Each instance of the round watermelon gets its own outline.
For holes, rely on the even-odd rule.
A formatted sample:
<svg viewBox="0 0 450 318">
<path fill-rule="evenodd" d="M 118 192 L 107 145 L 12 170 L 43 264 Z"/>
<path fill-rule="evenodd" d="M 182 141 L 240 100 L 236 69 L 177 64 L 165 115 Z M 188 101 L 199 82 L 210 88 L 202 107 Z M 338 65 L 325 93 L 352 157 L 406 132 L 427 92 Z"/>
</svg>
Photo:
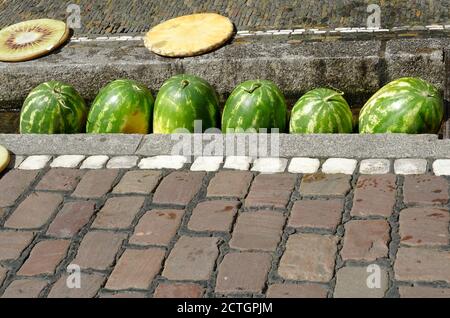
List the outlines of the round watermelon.
<svg viewBox="0 0 450 318">
<path fill-rule="evenodd" d="M 304 134 L 323 133 L 351 133 L 353 129 L 353 116 L 350 107 L 343 97 L 343 93 L 326 88 L 318 88 L 308 92 L 301 97 L 294 106 L 291 113 L 290 126 L 290 133 L 300 133 Z"/>
<path fill-rule="evenodd" d="M 86 131 L 89 133 L 113 133 L 146 134 L 150 132 L 151 128 L 151 117 L 154 103 L 154 99 L 151 93 L 147 87 L 133 80 L 124 79 L 120 79 L 112 82 L 100 90 L 91 107 L 88 117 Z"/>
<path fill-rule="evenodd" d="M 443 117 L 443 100 L 436 87 L 425 81 L 419 78 L 401 78 L 387 84 L 371 97 L 364 106 L 361 111 L 359 119 L 359 129 L 360 133 L 406 133 L 410 134 L 425 133 L 436 133 L 439 131 Z"/>
<path fill-rule="evenodd" d="M 218 126 L 220 117 L 219 100 L 217 93 L 211 85 L 203 79 L 196 76 L 185 74 L 181 74 L 172 77 L 165 82 L 160 89 L 156 97 L 153 124 L 155 133 L 167 134 L 176 132 L 177 129 L 185 129 L 190 132 L 194 132 L 194 121 L 201 121 L 203 131 L 209 128 L 213 128 Z"/>
<path fill-rule="evenodd" d="M 273 82 L 266 80 L 249 80 L 238 85 L 233 91 L 227 100 L 224 109 L 222 117 L 222 128 L 225 132 L 230 131 L 253 129 L 257 131 L 263 128 L 267 129 L 278 128 L 280 132 L 284 132 L 286 128 L 287 116 L 287 109 L 285 99 L 282 92 Z"/>
<path fill-rule="evenodd" d="M 78 92 L 72 86 L 56 81 L 50 81 L 41 84 L 32 90 L 26 99 L 23 105 L 20 116 L 20 133 L 48 134 L 57 134 L 61 133 L 68 134 L 83 132 L 86 124 L 86 118 L 88 110 L 85 102 Z"/>
</svg>

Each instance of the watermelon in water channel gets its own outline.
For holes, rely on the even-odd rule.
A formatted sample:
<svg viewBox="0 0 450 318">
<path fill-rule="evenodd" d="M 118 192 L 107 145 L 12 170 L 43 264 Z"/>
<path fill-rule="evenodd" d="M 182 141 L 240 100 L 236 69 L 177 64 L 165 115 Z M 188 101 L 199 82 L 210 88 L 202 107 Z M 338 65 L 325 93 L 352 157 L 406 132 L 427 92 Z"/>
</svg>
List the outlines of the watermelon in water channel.
<svg viewBox="0 0 450 318">
<path fill-rule="evenodd" d="M 151 121 L 154 99 L 151 93 L 147 87 L 135 81 L 126 79 L 119 79 L 110 83 L 101 90 L 95 99 L 91 107 L 88 118 L 86 131 L 89 133 L 113 133 L 146 134 L 150 132 L 151 128 Z"/>
<path fill-rule="evenodd" d="M 284 96 L 280 90 L 273 82 L 266 80 L 251 80 L 242 83 L 235 88 L 227 100 L 224 109 L 222 117 L 222 130 L 225 132 L 233 132 L 248 131 L 248 129 L 259 131 L 261 129 L 267 129 L 267 133 L 273 128 L 278 128 L 280 132 L 284 132 L 286 128 L 287 116 L 287 108 Z"/>
<path fill-rule="evenodd" d="M 48 134 L 70 134 L 83 132 L 86 124 L 87 111 L 87 107 L 84 100 L 76 90 L 70 85 L 56 81 L 50 81 L 41 84 L 32 90 L 27 97 L 23 105 L 20 116 L 20 133 Z"/>
<path fill-rule="evenodd" d="M 433 134 L 438 132 L 440 128 L 444 113 L 443 106 L 443 100 L 437 88 L 421 78 L 401 78 L 387 84 L 374 94 L 364 106 L 361 111 L 359 119 L 359 129 L 360 133 L 406 133 L 410 134 L 429 133 Z"/>
<path fill-rule="evenodd" d="M 194 128 L 195 121 L 201 121 L 202 131 L 211 128 L 218 127 L 220 114 L 218 95 L 212 86 L 204 80 L 196 76 L 184 74 L 180 74 L 172 77 L 163 84 L 156 97 L 153 123 L 154 129 L 154 133 L 167 134 L 186 131 L 194 132 Z"/>
<path fill-rule="evenodd" d="M 290 133 L 300 133 L 304 134 L 323 133 L 351 133 L 353 129 L 353 122 L 351 109 L 346 101 L 343 97 L 343 93 L 326 88 L 318 88 L 308 92 L 301 97 L 294 106 L 292 110 L 290 122 Z"/>
</svg>

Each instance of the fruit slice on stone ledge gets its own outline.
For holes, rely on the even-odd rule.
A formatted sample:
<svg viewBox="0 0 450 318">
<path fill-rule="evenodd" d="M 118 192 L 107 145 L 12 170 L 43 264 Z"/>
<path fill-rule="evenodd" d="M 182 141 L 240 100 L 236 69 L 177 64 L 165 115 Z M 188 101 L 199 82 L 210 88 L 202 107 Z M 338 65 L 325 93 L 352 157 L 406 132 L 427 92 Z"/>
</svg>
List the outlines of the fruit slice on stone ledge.
<svg viewBox="0 0 450 318">
<path fill-rule="evenodd" d="M 234 29 L 231 21 L 227 18 L 218 14 L 212 13 L 201 13 L 178 17 L 164 22 L 152 28 L 147 34 L 144 39 L 145 46 L 151 51 L 160 55 L 172 57 L 181 57 L 199 55 L 213 50 L 219 47 L 228 41 L 233 34 Z"/>
<path fill-rule="evenodd" d="M 10 161 L 10 155 L 8 150 L 2 146 L 0 144 L 0 172 L 2 172 L 8 165 Z"/>
<path fill-rule="evenodd" d="M 26 21 L 6 27 L 0 31 L 0 61 L 17 62 L 30 60 L 46 54 L 61 46 L 67 39 L 69 35 L 69 29 L 65 23 L 61 21 L 49 19 L 39 19 Z"/>
</svg>

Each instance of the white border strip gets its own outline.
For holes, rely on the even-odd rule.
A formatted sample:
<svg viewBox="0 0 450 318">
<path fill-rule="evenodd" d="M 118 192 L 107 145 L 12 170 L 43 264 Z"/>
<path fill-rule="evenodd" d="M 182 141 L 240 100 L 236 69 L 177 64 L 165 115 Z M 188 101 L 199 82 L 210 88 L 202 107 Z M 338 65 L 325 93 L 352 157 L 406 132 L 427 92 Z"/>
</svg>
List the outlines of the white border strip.
<svg viewBox="0 0 450 318">
<path fill-rule="evenodd" d="M 394 27 L 390 29 L 378 28 L 356 27 L 341 27 L 333 29 L 319 29 L 315 28 L 309 29 L 285 29 L 261 31 L 253 31 L 243 30 L 237 32 L 237 37 L 271 35 L 285 35 L 308 34 L 323 35 L 321 34 L 350 33 L 383 33 L 399 31 L 437 31 L 450 30 L 450 25 L 435 25 L 419 26 L 414 26 Z M 142 34 L 138 36 L 103 36 L 91 38 L 85 36 L 81 37 L 73 37 L 70 42 L 89 42 L 93 41 L 102 42 L 112 42 L 135 41 L 142 41 L 144 37 Z"/>
</svg>

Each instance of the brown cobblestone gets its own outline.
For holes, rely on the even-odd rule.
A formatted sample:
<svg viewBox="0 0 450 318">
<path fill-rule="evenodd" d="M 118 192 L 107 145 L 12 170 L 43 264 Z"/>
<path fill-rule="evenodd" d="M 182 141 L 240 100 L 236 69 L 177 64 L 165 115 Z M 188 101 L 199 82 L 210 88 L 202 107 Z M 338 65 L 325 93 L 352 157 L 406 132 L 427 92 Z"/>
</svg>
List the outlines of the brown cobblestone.
<svg viewBox="0 0 450 318">
<path fill-rule="evenodd" d="M 449 201 L 448 192 L 448 182 L 444 177 L 427 175 L 411 175 L 409 176 L 405 176 L 404 189 L 404 202 L 407 204 L 425 204 L 440 205 L 445 204 Z"/>
<path fill-rule="evenodd" d="M 296 201 L 293 205 L 288 224 L 288 226 L 296 228 L 317 228 L 330 230 L 334 231 L 341 220 L 344 206 L 343 200 L 339 199 L 333 199 L 329 200 L 304 200 Z"/>
<path fill-rule="evenodd" d="M 264 211 L 259 211 L 257 212 L 248 212 L 240 214 L 239 216 L 230 241 L 230 247 L 236 249 L 247 250 L 275 251 L 281 238 L 283 226 L 285 222 L 285 218 L 280 212 Z"/>
<path fill-rule="evenodd" d="M 388 253 L 388 248 L 387 243 L 389 239 L 389 225 L 387 221 L 383 220 L 352 220 L 345 224 L 345 232 L 343 248 L 342 247 L 341 254 L 343 260 L 358 260 L 373 261 L 379 258 L 387 257 Z"/>
<path fill-rule="evenodd" d="M 12 206 L 19 197 L 37 177 L 38 173 L 37 171 L 11 170 L 3 176 L 0 180 L 0 207 L 5 207 Z"/>
<path fill-rule="evenodd" d="M 267 298 L 326 298 L 328 293 L 327 289 L 323 286 L 318 284 L 309 283 L 305 284 L 295 284 L 285 283 L 283 284 L 276 284 L 270 285 L 267 291 Z"/>
<path fill-rule="evenodd" d="M 29 279 L 14 280 L 6 289 L 1 298 L 37 298 L 42 290 L 45 288 L 48 282 L 44 280 L 31 278 Z"/>
<path fill-rule="evenodd" d="M 50 275 L 54 274 L 55 270 L 57 266 L 65 257 L 70 244 L 70 240 L 46 240 L 38 243 L 34 246 L 29 257 L 23 265 L 18 272 L 18 275 L 29 276 L 39 275 L 44 274 Z"/>
<path fill-rule="evenodd" d="M 317 173 L 313 174 L 306 174 L 302 179 L 300 187 L 300 194 L 307 196 L 345 196 L 350 190 L 350 180 L 351 176 L 342 174 L 330 174 Z"/>
<path fill-rule="evenodd" d="M 82 227 L 86 225 L 94 213 L 95 203 L 91 201 L 77 201 L 73 202 L 69 202 L 65 203 L 63 207 L 56 217 L 50 225 L 48 230 L 47 235 L 53 236 L 61 238 L 68 238 L 72 237 L 77 234 Z"/>
<path fill-rule="evenodd" d="M 286 249 L 281 259 L 278 271 L 279 275 L 285 279 L 320 282 L 328 282 L 332 277 L 334 271 L 335 257 L 337 250 L 337 237 L 328 235 L 308 234 L 296 234 L 289 237 L 286 245 Z"/>
<path fill-rule="evenodd" d="M 450 288 L 442 288 L 423 286 L 399 286 L 399 293 L 401 298 L 450 298 Z"/>
<path fill-rule="evenodd" d="M 130 227 L 134 219 L 139 212 L 144 203 L 145 198 L 142 196 L 127 196 L 125 197 L 117 197 L 109 198 L 106 202 L 104 206 L 99 212 L 96 217 L 92 225 L 92 228 L 110 229 L 125 229 Z"/>
<path fill-rule="evenodd" d="M 353 205 L 351 212 L 351 215 L 356 216 L 370 216 L 375 215 L 388 217 L 392 214 L 395 203 L 396 189 L 396 176 L 391 174 L 385 175 L 376 175 L 370 176 L 364 175 L 359 177 L 354 194 Z"/>
<path fill-rule="evenodd" d="M 54 285 L 49 293 L 48 298 L 91 298 L 95 296 L 106 278 L 100 274 L 91 274 L 81 273 L 81 288 L 69 288 L 67 285 L 68 275 L 66 274 L 61 277 Z"/>
<path fill-rule="evenodd" d="M 189 203 L 201 188 L 203 177 L 206 176 L 204 172 L 175 171 L 171 173 L 163 179 L 156 191 L 153 198 L 153 203 L 160 204 L 175 204 L 184 206 Z"/>
<path fill-rule="evenodd" d="M 86 172 L 75 190 L 72 195 L 75 197 L 84 198 L 99 198 L 101 197 L 111 190 L 111 188 L 119 172 L 117 169 L 103 169 L 101 170 L 90 170 Z"/>
<path fill-rule="evenodd" d="M 175 245 L 165 263 L 163 274 L 166 278 L 173 280 L 208 280 L 212 272 L 218 253 L 218 239 L 211 237 L 194 237 L 182 236 Z"/>
<path fill-rule="evenodd" d="M 21 229 L 36 229 L 45 225 L 56 210 L 63 200 L 63 196 L 61 194 L 41 192 L 33 192 L 20 204 L 6 222 L 5 227 Z"/>
<path fill-rule="evenodd" d="M 450 284 L 450 252 L 446 251 L 440 251 L 432 249 L 416 248 L 407 248 L 401 247 L 398 251 L 394 267 L 395 277 L 397 280 L 406 281 L 425 281 L 429 282 L 436 281 L 444 281 Z"/>
<path fill-rule="evenodd" d="M 156 289 L 153 297 L 156 298 L 201 298 L 204 293 L 204 289 L 201 285 L 186 283 L 187 284 L 177 283 L 161 283 Z"/>
<path fill-rule="evenodd" d="M 103 270 L 111 266 L 115 259 L 115 256 L 123 241 L 126 237 L 126 235 L 122 233 L 115 233 L 100 231 L 93 231 L 87 233 L 83 239 L 78 249 L 77 255 L 72 264 L 78 265 L 84 269 L 90 268 L 91 269 Z"/>
<path fill-rule="evenodd" d="M 207 191 L 207 196 L 230 197 L 234 197 L 243 198 L 247 193 L 251 182 L 253 178 L 253 173 L 246 171 L 220 171 L 212 178 L 209 184 Z"/>
<path fill-rule="evenodd" d="M 160 271 L 162 262 L 166 252 L 162 249 L 156 248 L 149 248 L 151 249 L 141 250 L 128 249 L 122 254 L 108 280 L 106 286 L 107 289 L 117 290 L 132 289 L 130 288 L 139 289 L 147 289 L 154 278 Z"/>
<path fill-rule="evenodd" d="M 154 191 L 158 183 L 161 176 L 161 171 L 154 171 L 138 170 L 136 171 L 130 171 L 125 174 L 117 186 L 114 188 L 113 193 L 126 194 L 132 193 L 141 194 L 149 194 Z"/>
<path fill-rule="evenodd" d="M 239 207 L 240 201 L 213 200 L 215 201 L 207 201 L 199 203 L 194 209 L 188 224 L 188 229 L 195 231 L 206 231 L 229 232 L 235 216 Z"/>
<path fill-rule="evenodd" d="M 168 246 L 175 235 L 179 227 L 185 210 L 152 210 L 144 214 L 137 225 L 132 236 L 129 240 L 130 244 L 143 245 L 153 245 Z"/>
<path fill-rule="evenodd" d="M 450 215 L 447 209 L 423 208 L 409 208 L 401 211 L 399 220 L 400 226 L 400 231 L 399 229 L 402 244 L 413 246 L 430 246 L 449 245 L 449 229 Z"/>
<path fill-rule="evenodd" d="M 289 200 L 295 185 L 296 179 L 296 175 L 292 174 L 261 174 L 256 176 L 250 189 L 250 191 L 245 201 L 245 207 L 254 207 L 259 208 L 264 207 L 285 208 Z"/>
<path fill-rule="evenodd" d="M 388 286 L 388 279 L 387 272 L 384 268 L 380 268 L 380 288 L 368 285 L 368 278 L 370 283 L 373 283 L 370 279 L 372 272 L 368 272 L 366 267 L 346 266 L 338 270 L 336 277 L 337 277 L 334 293 L 334 298 L 383 298 Z"/>
<path fill-rule="evenodd" d="M 37 190 L 42 190 L 65 191 L 73 191 L 76 187 L 84 172 L 83 170 L 76 169 L 54 168 L 48 171 L 41 180 L 36 187 Z"/>
<path fill-rule="evenodd" d="M 1 231 L 0 231 L 0 261 L 10 260 L 14 260 L 19 258 L 24 249 L 32 242 L 35 233 L 27 232 Z"/>
<path fill-rule="evenodd" d="M 225 256 L 219 267 L 215 291 L 217 293 L 225 294 L 250 293 L 261 293 L 265 283 L 271 264 L 271 257 L 269 254 L 261 253 L 254 253 L 244 252 L 242 253 L 230 253 Z"/>
</svg>

